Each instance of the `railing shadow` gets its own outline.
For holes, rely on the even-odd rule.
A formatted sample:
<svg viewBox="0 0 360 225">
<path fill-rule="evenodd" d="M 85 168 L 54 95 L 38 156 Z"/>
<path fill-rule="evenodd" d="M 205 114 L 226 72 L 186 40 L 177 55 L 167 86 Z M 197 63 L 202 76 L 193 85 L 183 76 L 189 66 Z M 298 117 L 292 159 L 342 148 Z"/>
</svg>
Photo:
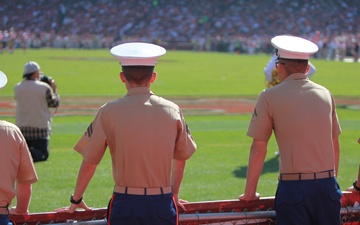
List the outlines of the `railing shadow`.
<svg viewBox="0 0 360 225">
<path fill-rule="evenodd" d="M 268 159 L 270 160 L 265 161 L 262 172 L 262 174 L 269 173 L 278 172 L 279 170 L 279 153 L 272 158 Z M 241 166 L 237 168 L 231 173 L 233 173 L 235 177 L 244 178 L 246 178 L 248 166 Z"/>
</svg>

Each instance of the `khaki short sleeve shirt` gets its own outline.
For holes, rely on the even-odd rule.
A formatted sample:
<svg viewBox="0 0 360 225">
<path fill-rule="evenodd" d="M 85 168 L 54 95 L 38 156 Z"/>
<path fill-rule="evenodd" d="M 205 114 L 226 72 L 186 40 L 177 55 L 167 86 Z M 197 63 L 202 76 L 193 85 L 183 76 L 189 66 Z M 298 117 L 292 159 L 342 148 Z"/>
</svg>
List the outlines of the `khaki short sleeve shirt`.
<svg viewBox="0 0 360 225">
<path fill-rule="evenodd" d="M 38 179 L 31 156 L 29 151 L 25 140 L 18 127 L 11 123 L 4 121 L 0 120 L 0 144 L 1 142 L 0 150 L 1 154 L 0 161 L 0 170 L 1 174 L 0 191 L 0 206 L 4 206 L 11 203 L 16 194 L 15 186 L 15 182 L 24 183 L 35 183 Z"/>
<path fill-rule="evenodd" d="M 99 163 L 107 147 L 109 148 L 112 159 L 112 163 L 113 175 L 116 185 L 120 186 L 135 187 L 164 187 L 170 185 L 170 178 L 172 162 L 173 159 L 186 160 L 190 158 L 196 149 L 196 145 L 184 119 L 182 112 L 176 104 L 155 95 L 151 92 L 149 88 L 140 87 L 130 89 L 125 97 L 112 102 L 108 103 L 101 107 L 92 123 L 74 148 L 83 155 L 83 159 L 88 163 L 95 164 Z"/>
<path fill-rule="evenodd" d="M 297 173 L 316 172 L 334 169 L 334 151 L 332 139 L 337 137 L 341 132 L 340 124 L 337 115 L 334 99 L 328 90 L 322 86 L 311 81 L 303 74 L 292 74 L 280 84 L 274 87 L 264 90 L 259 96 L 248 130 L 247 135 L 258 140 L 268 141 L 271 136 L 272 132 L 274 132 L 280 152 L 280 173 Z"/>
</svg>

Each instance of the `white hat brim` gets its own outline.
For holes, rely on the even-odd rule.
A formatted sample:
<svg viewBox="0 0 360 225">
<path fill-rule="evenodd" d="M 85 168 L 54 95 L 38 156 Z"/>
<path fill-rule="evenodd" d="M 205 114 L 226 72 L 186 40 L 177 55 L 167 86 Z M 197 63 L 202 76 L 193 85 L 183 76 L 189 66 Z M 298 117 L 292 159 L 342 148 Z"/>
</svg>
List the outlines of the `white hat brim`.
<svg viewBox="0 0 360 225">
<path fill-rule="evenodd" d="M 134 43 L 129 43 L 121 44 L 111 48 L 110 53 L 114 56 L 120 59 L 120 64 L 123 66 L 138 65 L 151 66 L 155 66 L 157 58 L 165 54 L 166 53 L 166 49 L 160 46 L 148 43 L 132 42 Z"/>
<path fill-rule="evenodd" d="M 310 55 L 316 53 L 318 50 L 318 46 L 314 43 L 310 41 L 300 37 L 285 35 L 280 35 L 271 39 L 271 42 L 273 46 L 277 49 L 278 49 L 279 56 L 280 58 L 291 59 L 309 59 Z"/>
<path fill-rule="evenodd" d="M 7 81 L 7 77 L 1 70 L 0 72 L 0 89 L 1 89 L 6 85 L 8 80 Z"/>
</svg>

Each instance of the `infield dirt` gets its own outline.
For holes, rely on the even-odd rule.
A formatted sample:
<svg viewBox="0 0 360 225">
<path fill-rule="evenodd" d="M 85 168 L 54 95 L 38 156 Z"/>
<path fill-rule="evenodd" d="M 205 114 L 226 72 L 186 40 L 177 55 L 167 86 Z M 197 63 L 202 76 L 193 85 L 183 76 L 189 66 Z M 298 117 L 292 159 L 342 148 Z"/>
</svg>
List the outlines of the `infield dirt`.
<svg viewBox="0 0 360 225">
<path fill-rule="evenodd" d="M 235 97 L 231 98 L 168 98 L 180 106 L 185 115 L 197 115 L 220 114 L 249 114 L 253 112 L 256 102 L 256 97 Z M 113 97 L 62 97 L 60 107 L 55 111 L 56 115 L 95 115 L 100 106 L 109 101 L 115 100 L 117 97 L 111 96 Z M 5 116 L 14 116 L 15 114 L 16 105 L 15 100 L 9 97 L 2 97 L 0 100 L 0 115 Z M 337 106 L 343 108 L 349 108 L 357 110 L 360 110 L 360 98 L 340 97 L 342 98 L 335 98 Z"/>
</svg>

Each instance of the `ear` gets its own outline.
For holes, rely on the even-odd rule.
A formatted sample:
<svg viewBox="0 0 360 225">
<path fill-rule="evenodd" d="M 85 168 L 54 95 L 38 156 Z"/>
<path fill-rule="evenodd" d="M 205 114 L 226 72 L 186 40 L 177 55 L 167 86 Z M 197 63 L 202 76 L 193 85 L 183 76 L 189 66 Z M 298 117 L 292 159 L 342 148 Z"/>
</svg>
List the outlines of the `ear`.
<svg viewBox="0 0 360 225">
<path fill-rule="evenodd" d="M 36 71 L 36 73 L 35 71 L 31 77 L 33 79 L 40 79 L 40 74 L 41 72 L 40 71 Z"/>
<path fill-rule="evenodd" d="M 310 68 L 310 67 L 309 63 L 307 66 L 304 74 L 306 75 L 308 72 Z"/>
<path fill-rule="evenodd" d="M 120 78 L 123 83 L 127 82 L 126 81 L 126 79 L 123 72 L 120 72 Z"/>
<path fill-rule="evenodd" d="M 154 72 L 153 71 L 152 76 L 150 80 L 150 84 L 151 83 L 155 82 L 157 75 L 157 74 L 158 73 Z"/>
</svg>

